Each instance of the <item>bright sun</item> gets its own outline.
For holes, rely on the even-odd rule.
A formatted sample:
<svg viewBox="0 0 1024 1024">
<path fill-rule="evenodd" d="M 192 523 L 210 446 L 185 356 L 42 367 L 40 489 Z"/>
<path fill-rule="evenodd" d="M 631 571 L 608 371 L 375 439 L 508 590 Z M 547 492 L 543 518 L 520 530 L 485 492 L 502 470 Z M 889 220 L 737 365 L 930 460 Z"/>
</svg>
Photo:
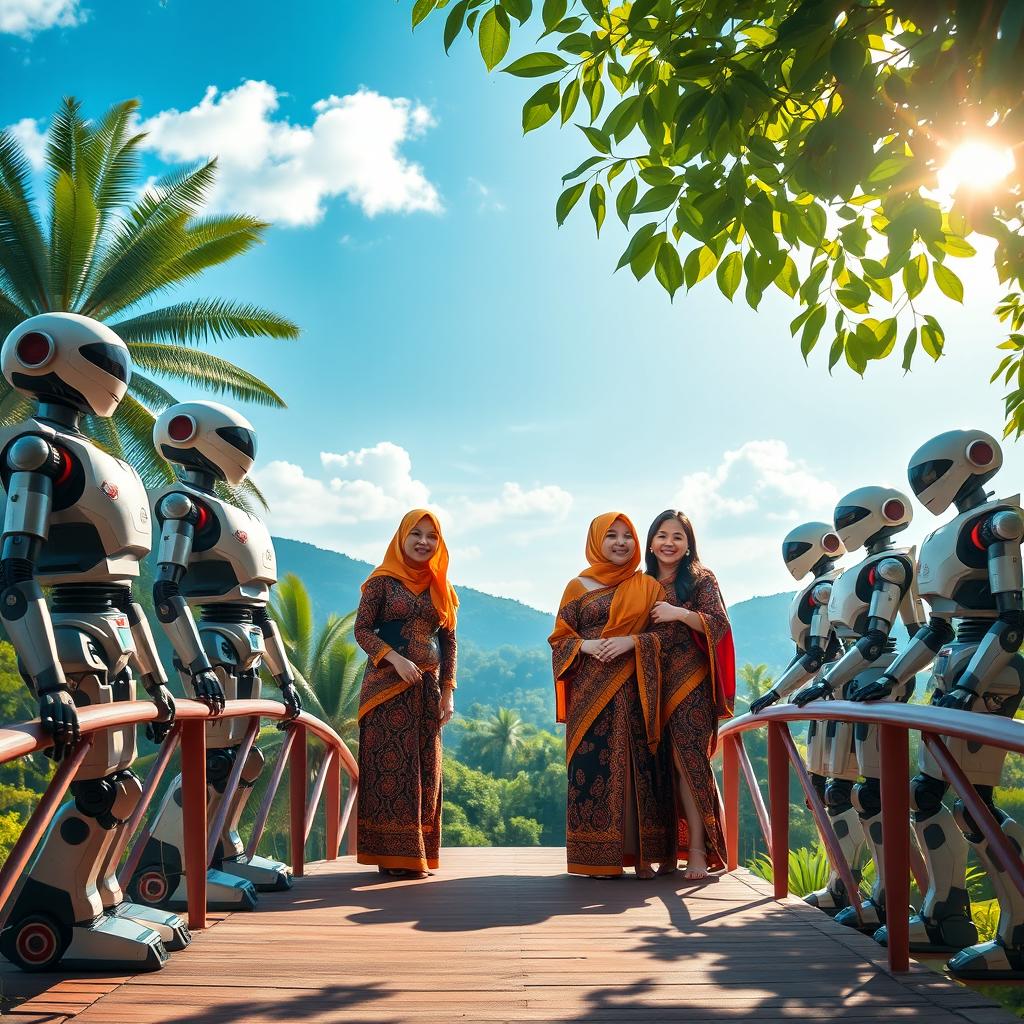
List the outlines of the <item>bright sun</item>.
<svg viewBox="0 0 1024 1024">
<path fill-rule="evenodd" d="M 976 140 L 970 140 L 963 143 L 954 150 L 946 164 L 938 172 L 939 185 L 942 191 L 951 196 L 961 187 L 974 191 L 982 191 L 990 189 L 1001 182 L 1014 170 L 1015 164 L 1013 153 L 1011 149 Z"/>
</svg>

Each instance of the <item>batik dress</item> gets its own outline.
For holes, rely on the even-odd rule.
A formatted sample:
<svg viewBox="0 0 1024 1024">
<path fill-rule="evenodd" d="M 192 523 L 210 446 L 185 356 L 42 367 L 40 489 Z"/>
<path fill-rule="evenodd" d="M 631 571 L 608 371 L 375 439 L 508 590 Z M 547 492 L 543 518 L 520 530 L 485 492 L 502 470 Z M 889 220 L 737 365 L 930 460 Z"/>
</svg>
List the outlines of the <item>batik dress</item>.
<svg viewBox="0 0 1024 1024">
<path fill-rule="evenodd" d="M 683 606 L 701 615 L 702 630 L 694 630 L 681 622 L 674 623 L 671 638 L 662 647 L 662 720 L 664 724 L 663 740 L 676 793 L 669 813 L 675 817 L 679 859 L 687 860 L 690 843 L 687 823 L 678 801 L 679 773 L 684 773 L 703 819 L 707 867 L 712 870 L 726 866 L 726 849 L 720 798 L 710 761 L 717 744 L 718 719 L 732 716 L 735 687 L 734 658 L 729 620 L 716 579 L 711 571 L 701 567 L 690 599 Z M 666 586 L 666 600 L 675 607 L 680 605 L 673 584 Z"/>
<path fill-rule="evenodd" d="M 558 685 L 559 718 L 566 723 L 567 767 L 567 864 L 569 873 L 592 875 L 619 875 L 625 867 L 664 861 L 672 844 L 664 809 L 671 803 L 665 789 L 667 774 L 657 754 L 659 732 L 660 628 L 651 626 L 635 636 L 636 648 L 607 664 L 581 652 L 582 640 L 600 638 L 609 618 L 616 587 L 607 585 L 588 592 L 578 580 L 569 585 L 558 615 L 561 638 L 552 637 L 553 669 Z"/>
<path fill-rule="evenodd" d="M 442 793 L 441 687 L 454 684 L 456 669 L 456 638 L 453 630 L 441 628 L 429 589 L 414 595 L 401 581 L 385 575 L 368 580 L 363 591 L 354 628 L 355 639 L 369 659 L 360 694 L 359 719 L 359 764 L 357 861 L 385 868 L 424 871 L 438 867 L 440 842 Z M 420 683 L 406 684 L 391 664 L 383 660 L 392 648 L 415 663 L 424 673 Z"/>
</svg>

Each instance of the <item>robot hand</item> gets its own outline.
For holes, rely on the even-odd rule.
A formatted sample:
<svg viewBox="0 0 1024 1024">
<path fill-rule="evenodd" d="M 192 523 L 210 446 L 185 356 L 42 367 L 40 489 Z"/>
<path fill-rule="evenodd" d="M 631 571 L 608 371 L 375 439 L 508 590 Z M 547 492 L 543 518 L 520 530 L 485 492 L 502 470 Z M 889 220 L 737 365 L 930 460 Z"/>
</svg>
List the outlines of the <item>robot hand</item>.
<svg viewBox="0 0 1024 1024">
<path fill-rule="evenodd" d="M 752 702 L 749 706 L 750 713 L 756 715 L 768 707 L 777 703 L 780 698 L 779 693 L 774 689 L 769 689 L 766 693 Z"/>
<path fill-rule="evenodd" d="M 872 702 L 882 700 L 890 696 L 893 690 L 898 684 L 898 680 L 887 674 L 883 674 L 873 681 L 855 689 L 849 699 L 855 702 Z"/>
<path fill-rule="evenodd" d="M 937 706 L 951 709 L 969 711 L 978 695 L 975 691 L 955 686 L 951 691 L 943 695 L 935 702 Z"/>
<path fill-rule="evenodd" d="M 298 691 L 294 683 L 290 681 L 286 681 L 281 686 L 281 699 L 289 713 L 289 718 L 278 723 L 278 728 L 281 729 L 285 727 L 289 721 L 293 720 L 298 716 L 302 709 L 302 702 Z"/>
<path fill-rule="evenodd" d="M 225 695 L 220 682 L 215 672 L 211 669 L 206 669 L 198 672 L 192 676 L 192 683 L 196 698 L 207 704 L 213 714 L 219 714 L 225 708 Z"/>
<path fill-rule="evenodd" d="M 47 755 L 59 761 L 73 748 L 80 735 L 79 723 L 76 708 L 70 692 L 65 689 L 56 689 L 39 694 L 39 713 L 43 731 L 53 737 L 54 745 Z"/>
<path fill-rule="evenodd" d="M 798 707 L 803 707 L 814 701 L 831 696 L 833 692 L 832 687 L 825 681 L 820 681 L 806 687 L 795 695 L 792 702 Z"/>
<path fill-rule="evenodd" d="M 160 685 L 150 691 L 150 695 L 159 712 L 159 718 L 155 721 L 147 723 L 146 730 L 146 737 L 156 744 L 161 744 L 172 728 L 175 719 L 176 711 L 174 699 L 167 687 Z"/>
</svg>

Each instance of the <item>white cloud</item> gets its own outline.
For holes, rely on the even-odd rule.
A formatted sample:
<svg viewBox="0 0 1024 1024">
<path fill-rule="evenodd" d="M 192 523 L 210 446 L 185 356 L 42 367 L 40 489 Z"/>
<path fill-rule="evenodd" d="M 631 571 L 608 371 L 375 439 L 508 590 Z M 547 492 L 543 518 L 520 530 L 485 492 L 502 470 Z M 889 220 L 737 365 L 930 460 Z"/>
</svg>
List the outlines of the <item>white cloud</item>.
<svg viewBox="0 0 1024 1024">
<path fill-rule="evenodd" d="M 80 9 L 79 0 L 0 0 L 0 33 L 8 33 L 27 37 L 44 30 L 54 27 L 71 27 L 81 23 L 85 18 L 85 12 Z"/>
<path fill-rule="evenodd" d="M 372 447 L 340 454 L 321 451 L 320 458 L 323 467 L 334 474 L 329 482 L 330 492 L 340 508 L 360 519 L 377 520 L 400 517 L 410 508 L 427 506 L 430 502 L 430 492 L 425 484 L 413 478 L 411 457 L 405 449 L 391 442 L 383 441 Z"/>
<path fill-rule="evenodd" d="M 478 199 L 478 213 L 490 212 L 500 213 L 506 211 L 506 206 L 497 195 L 493 188 L 470 176 L 468 180 L 470 187 Z"/>
<path fill-rule="evenodd" d="M 37 172 L 41 171 L 45 165 L 45 158 L 47 139 L 46 132 L 41 130 L 36 119 L 26 117 L 8 127 L 7 131 L 15 138 L 24 151 L 33 169 Z M 4 0 L 0 0 L 1 6 Z"/>
<path fill-rule="evenodd" d="M 250 80 L 225 93 L 210 85 L 200 102 L 187 110 L 168 109 L 142 122 L 140 128 L 150 134 L 144 144 L 169 163 L 217 157 L 219 172 L 211 208 L 243 210 L 283 225 L 310 226 L 322 220 L 328 199 L 344 196 L 371 217 L 383 213 L 440 212 L 442 200 L 420 165 L 401 154 L 402 145 L 424 134 L 435 123 L 429 108 L 408 99 L 387 97 L 365 87 L 343 97 L 332 95 L 313 104 L 315 117 L 310 125 L 294 124 L 277 114 L 282 94 L 269 82 Z"/>
<path fill-rule="evenodd" d="M 460 532 L 479 528 L 510 520 L 520 521 L 536 519 L 543 523 L 561 522 L 565 520 L 572 505 L 572 495 L 558 485 L 546 485 L 524 490 L 520 484 L 513 482 L 505 482 L 497 498 L 483 501 L 463 500 L 456 506 L 458 513 L 458 528 Z"/>
</svg>

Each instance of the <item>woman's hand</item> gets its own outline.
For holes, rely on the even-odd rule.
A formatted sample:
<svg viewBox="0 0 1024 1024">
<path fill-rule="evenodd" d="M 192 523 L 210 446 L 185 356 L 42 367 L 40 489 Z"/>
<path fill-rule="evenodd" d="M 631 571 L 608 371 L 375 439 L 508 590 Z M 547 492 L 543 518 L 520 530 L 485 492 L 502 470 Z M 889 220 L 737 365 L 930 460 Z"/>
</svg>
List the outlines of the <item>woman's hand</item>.
<svg viewBox="0 0 1024 1024">
<path fill-rule="evenodd" d="M 415 663 L 401 655 L 396 651 L 392 650 L 385 656 L 385 660 L 394 667 L 402 681 L 411 684 L 421 682 L 424 673 Z"/>
<path fill-rule="evenodd" d="M 604 638 L 600 641 L 598 650 L 596 655 L 599 660 L 605 663 L 609 662 L 635 649 L 635 638 L 631 636 L 624 637 L 612 637 Z"/>
<path fill-rule="evenodd" d="M 699 614 L 689 609 L 673 605 L 663 601 L 655 604 L 651 612 L 651 620 L 656 624 L 663 624 L 679 620 L 692 629 L 699 630 L 703 628 L 701 618 Z"/>
<path fill-rule="evenodd" d="M 439 720 L 441 727 L 445 726 L 452 718 L 455 710 L 454 705 L 454 689 L 452 685 L 447 683 L 442 686 L 441 691 L 440 711 Z"/>
<path fill-rule="evenodd" d="M 594 657 L 599 657 L 598 653 L 603 640 L 599 639 L 588 639 L 582 641 L 581 648 L 581 653 Z"/>
</svg>

